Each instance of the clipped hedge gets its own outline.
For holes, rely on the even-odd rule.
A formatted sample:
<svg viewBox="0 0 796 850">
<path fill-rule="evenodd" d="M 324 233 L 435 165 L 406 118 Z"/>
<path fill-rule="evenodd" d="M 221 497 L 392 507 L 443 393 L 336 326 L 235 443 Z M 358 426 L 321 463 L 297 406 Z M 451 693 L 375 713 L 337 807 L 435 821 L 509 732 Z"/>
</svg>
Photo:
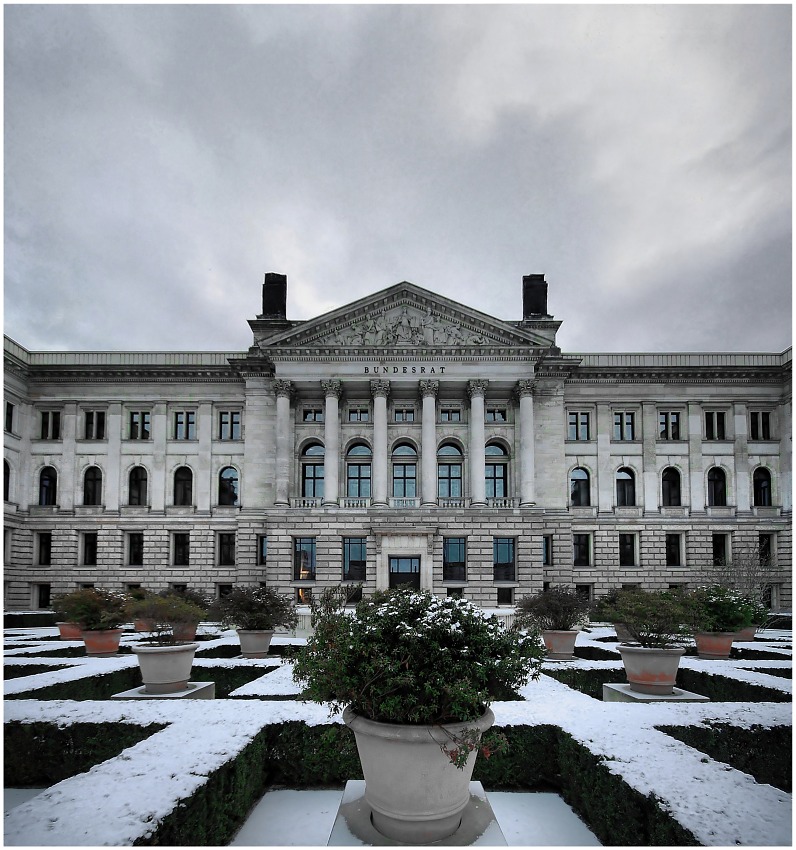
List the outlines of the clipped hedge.
<svg viewBox="0 0 796 850">
<path fill-rule="evenodd" d="M 4 723 L 4 781 L 6 787 L 47 787 L 67 778 L 89 770 L 93 766 L 118 755 L 125 749 L 138 743 L 164 728 L 165 724 L 138 725 L 125 723 L 77 723 L 62 727 L 47 722 L 22 723 L 15 720 Z"/>
<path fill-rule="evenodd" d="M 56 671 L 67 668 L 67 665 L 24 664 L 26 665 L 4 665 L 3 676 L 6 680 L 33 675 L 40 673 Z"/>
<path fill-rule="evenodd" d="M 705 726 L 660 726 L 656 728 L 715 759 L 751 775 L 760 783 L 769 784 L 789 793 L 792 791 L 792 731 L 790 726 L 765 727 L 756 725 L 748 729 L 720 723 L 713 723 Z"/>
</svg>

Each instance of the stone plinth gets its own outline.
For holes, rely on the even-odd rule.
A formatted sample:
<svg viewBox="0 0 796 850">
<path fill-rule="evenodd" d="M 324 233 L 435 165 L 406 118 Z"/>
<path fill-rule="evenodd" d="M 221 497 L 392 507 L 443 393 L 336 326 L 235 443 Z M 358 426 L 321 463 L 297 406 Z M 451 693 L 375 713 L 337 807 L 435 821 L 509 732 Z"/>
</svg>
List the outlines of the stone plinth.
<svg viewBox="0 0 796 850">
<path fill-rule="evenodd" d="M 188 687 L 183 690 L 171 693 L 161 694 L 155 694 L 147 693 L 143 685 L 129 690 L 112 695 L 110 699 L 215 699 L 215 682 L 188 682 Z"/>
<path fill-rule="evenodd" d="M 708 697 L 675 687 L 672 694 L 668 695 L 645 694 L 631 690 L 630 685 L 626 683 L 616 684 L 606 682 L 603 686 L 603 701 L 610 702 L 636 702 L 640 703 L 661 702 L 709 702 Z"/>
<path fill-rule="evenodd" d="M 386 837 L 376 830 L 371 822 L 371 810 L 364 798 L 365 780 L 348 780 L 327 845 L 328 846 L 410 846 Z M 470 845 L 493 846 L 508 846 L 480 782 L 470 782 L 470 801 L 462 815 L 462 822 L 457 832 L 447 838 L 426 846 L 465 846 Z"/>
</svg>

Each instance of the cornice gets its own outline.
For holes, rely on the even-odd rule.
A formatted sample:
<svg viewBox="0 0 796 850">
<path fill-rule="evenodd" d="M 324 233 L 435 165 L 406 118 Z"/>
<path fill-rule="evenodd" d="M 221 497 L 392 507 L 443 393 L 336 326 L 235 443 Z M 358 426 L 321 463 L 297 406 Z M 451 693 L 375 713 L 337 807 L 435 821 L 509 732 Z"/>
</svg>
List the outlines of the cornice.
<svg viewBox="0 0 796 850">
<path fill-rule="evenodd" d="M 165 368 L 151 367 L 123 367 L 113 366 L 96 368 L 43 368 L 31 367 L 26 374 L 30 383 L 44 383 L 50 381 L 61 383 L 134 383 L 146 382 L 165 383 L 191 383 L 205 382 L 241 383 L 242 374 L 227 367 L 205 368 L 187 367 L 181 368 L 169 367 Z"/>
<path fill-rule="evenodd" d="M 696 368 L 687 369 L 679 368 L 659 368 L 641 369 L 637 368 L 577 369 L 566 379 L 566 383 L 571 385 L 606 384 L 700 384 L 723 385 L 782 384 L 788 377 L 789 369 L 752 367 L 740 368 Z"/>
</svg>

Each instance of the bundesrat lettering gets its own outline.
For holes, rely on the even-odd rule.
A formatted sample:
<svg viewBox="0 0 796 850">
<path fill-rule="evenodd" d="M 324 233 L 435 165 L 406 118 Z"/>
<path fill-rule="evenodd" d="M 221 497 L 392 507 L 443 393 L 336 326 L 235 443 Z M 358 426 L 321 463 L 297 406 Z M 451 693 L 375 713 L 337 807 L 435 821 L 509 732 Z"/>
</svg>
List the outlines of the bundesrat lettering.
<svg viewBox="0 0 796 850">
<path fill-rule="evenodd" d="M 428 367 L 424 366 L 376 366 L 370 367 L 366 366 L 364 369 L 364 374 L 382 375 L 383 374 L 444 374 L 445 370 L 445 366 L 432 366 Z"/>
</svg>

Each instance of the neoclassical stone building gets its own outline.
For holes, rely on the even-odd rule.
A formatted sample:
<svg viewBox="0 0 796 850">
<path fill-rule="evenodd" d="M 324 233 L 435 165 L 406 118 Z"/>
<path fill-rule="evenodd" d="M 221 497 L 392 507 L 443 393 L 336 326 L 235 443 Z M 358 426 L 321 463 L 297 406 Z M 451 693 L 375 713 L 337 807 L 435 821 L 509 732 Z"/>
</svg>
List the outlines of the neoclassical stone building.
<svg viewBox="0 0 796 850">
<path fill-rule="evenodd" d="M 286 318 L 287 277 L 266 274 L 262 313 L 250 321 L 254 342 L 246 353 L 31 352 L 5 339 L 5 608 L 47 608 L 52 594 L 86 584 L 114 588 L 184 585 L 216 594 L 235 583 L 266 583 L 302 602 L 313 589 L 342 582 L 363 582 L 366 591 L 408 581 L 444 594 L 461 594 L 487 607 L 510 604 L 548 583 L 572 583 L 593 597 L 625 584 L 661 588 L 697 582 L 715 562 L 758 557 L 771 564 L 773 608 L 791 605 L 791 354 L 564 354 L 556 345 L 557 320 L 547 313 L 547 284 L 541 274 L 523 278 L 521 320 L 499 320 L 405 282 L 306 322 Z"/>
</svg>

